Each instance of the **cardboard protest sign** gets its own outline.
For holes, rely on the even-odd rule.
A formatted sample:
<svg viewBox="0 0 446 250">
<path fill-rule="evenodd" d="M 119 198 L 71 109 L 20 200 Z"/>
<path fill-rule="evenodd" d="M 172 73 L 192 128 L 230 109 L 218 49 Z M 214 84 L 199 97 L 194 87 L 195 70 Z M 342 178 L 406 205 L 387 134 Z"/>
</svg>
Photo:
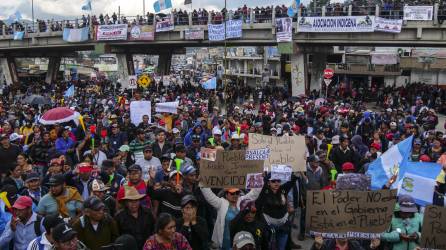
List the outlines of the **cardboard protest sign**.
<svg viewBox="0 0 446 250">
<path fill-rule="evenodd" d="M 130 114 L 131 122 L 136 126 L 137 126 L 142 122 L 142 118 L 145 114 L 149 116 L 149 124 L 151 120 L 151 102 L 149 101 L 132 101 L 130 104 Z"/>
<path fill-rule="evenodd" d="M 271 168 L 271 180 L 281 180 L 282 184 L 291 180 L 292 169 L 290 166 L 284 165 L 272 165 Z"/>
<path fill-rule="evenodd" d="M 270 153 L 270 149 L 268 148 L 264 148 L 266 149 L 261 149 L 247 150 L 246 153 L 245 159 L 248 160 L 264 160 L 268 159 Z"/>
<path fill-rule="evenodd" d="M 446 207 L 432 206 L 427 206 L 425 210 L 424 215 L 422 230 L 421 237 L 421 247 L 431 249 L 446 249 L 446 226 L 445 228 L 446 222 Z"/>
<path fill-rule="evenodd" d="M 204 187 L 226 188 L 233 187 L 245 189 L 247 174 L 262 172 L 264 161 L 253 161 L 245 160 L 245 150 L 239 150 L 229 151 L 217 150 L 216 160 L 212 161 L 200 159 L 200 168 L 201 182 Z"/>
<path fill-rule="evenodd" d="M 211 161 L 215 161 L 216 159 L 217 150 L 215 149 L 206 148 L 202 147 L 200 151 L 200 159 Z"/>
<path fill-rule="evenodd" d="M 246 189 L 258 188 L 262 188 L 264 183 L 264 181 L 263 174 L 261 173 L 249 173 L 251 174 L 247 174 Z"/>
<path fill-rule="evenodd" d="M 304 136 L 290 136 L 276 137 L 264 135 L 259 134 L 249 133 L 249 141 L 248 150 L 270 148 L 270 153 L 269 157 L 265 162 L 265 167 L 268 167 L 274 164 L 284 165 L 288 165 L 292 167 L 293 171 L 306 171 L 306 161 L 305 157 L 306 147 Z"/>
<path fill-rule="evenodd" d="M 307 198 L 306 221 L 306 227 L 310 234 L 322 233 L 322 237 L 330 238 L 343 237 L 362 239 L 376 238 L 381 233 L 385 232 L 390 225 L 397 197 L 397 190 L 358 191 L 339 190 L 327 190 L 325 191 L 307 191 Z"/>
</svg>

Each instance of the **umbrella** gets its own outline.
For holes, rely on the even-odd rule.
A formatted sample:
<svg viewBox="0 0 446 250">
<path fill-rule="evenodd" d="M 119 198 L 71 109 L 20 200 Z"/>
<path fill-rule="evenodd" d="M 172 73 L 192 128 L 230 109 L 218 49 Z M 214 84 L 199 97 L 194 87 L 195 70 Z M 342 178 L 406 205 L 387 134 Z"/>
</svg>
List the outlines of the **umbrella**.
<svg viewBox="0 0 446 250">
<path fill-rule="evenodd" d="M 24 99 L 24 103 L 26 103 L 32 105 L 42 105 L 51 104 L 51 100 L 40 95 L 30 95 Z"/>
<path fill-rule="evenodd" d="M 78 124 L 80 114 L 77 112 L 67 107 L 58 107 L 49 110 L 43 114 L 39 121 L 41 124 L 46 125 L 52 125 L 57 123 L 61 123 L 68 122 L 72 120 L 77 124 Z"/>
</svg>

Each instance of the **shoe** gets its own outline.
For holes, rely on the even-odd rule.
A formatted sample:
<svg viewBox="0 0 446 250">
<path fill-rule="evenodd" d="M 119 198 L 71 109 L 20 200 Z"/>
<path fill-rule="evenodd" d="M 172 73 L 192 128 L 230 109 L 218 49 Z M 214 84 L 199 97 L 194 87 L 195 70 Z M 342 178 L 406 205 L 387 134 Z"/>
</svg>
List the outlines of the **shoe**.
<svg viewBox="0 0 446 250">
<path fill-rule="evenodd" d="M 300 241 L 304 241 L 305 240 L 305 236 L 300 234 L 299 233 L 298 240 Z"/>
</svg>

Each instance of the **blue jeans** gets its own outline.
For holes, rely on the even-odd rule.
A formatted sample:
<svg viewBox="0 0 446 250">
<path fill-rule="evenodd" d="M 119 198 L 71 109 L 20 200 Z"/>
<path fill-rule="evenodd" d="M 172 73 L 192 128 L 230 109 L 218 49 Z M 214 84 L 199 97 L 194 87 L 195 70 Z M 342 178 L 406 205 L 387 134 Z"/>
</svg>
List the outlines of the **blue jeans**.
<svg viewBox="0 0 446 250">
<path fill-rule="evenodd" d="M 274 228 L 275 232 L 276 240 L 276 244 L 277 250 L 284 250 L 286 249 L 287 241 L 288 241 L 289 233 L 288 231 L 285 231 L 279 227 L 275 226 L 271 226 Z"/>
</svg>

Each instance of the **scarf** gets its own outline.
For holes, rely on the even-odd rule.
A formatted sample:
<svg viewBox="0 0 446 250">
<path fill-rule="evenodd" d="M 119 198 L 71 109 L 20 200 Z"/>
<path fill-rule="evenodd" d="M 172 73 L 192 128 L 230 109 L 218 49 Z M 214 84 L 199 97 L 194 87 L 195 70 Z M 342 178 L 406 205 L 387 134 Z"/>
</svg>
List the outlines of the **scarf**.
<svg viewBox="0 0 446 250">
<path fill-rule="evenodd" d="M 82 202 L 83 201 L 81 196 L 76 188 L 70 187 L 67 186 L 66 188 L 65 186 L 66 194 L 58 196 L 59 197 L 53 197 L 56 201 L 58 206 L 58 210 L 60 215 L 65 218 L 70 217 L 68 210 L 66 206 L 66 203 L 73 200 Z"/>
</svg>

